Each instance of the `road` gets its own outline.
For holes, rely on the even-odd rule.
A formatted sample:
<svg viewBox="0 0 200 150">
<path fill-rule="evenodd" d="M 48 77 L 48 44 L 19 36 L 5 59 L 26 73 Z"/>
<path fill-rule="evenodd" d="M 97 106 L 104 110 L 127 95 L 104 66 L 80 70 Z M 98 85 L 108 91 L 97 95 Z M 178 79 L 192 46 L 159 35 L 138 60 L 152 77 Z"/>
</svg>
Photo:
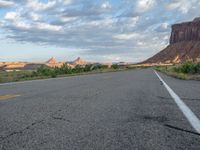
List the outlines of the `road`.
<svg viewBox="0 0 200 150">
<path fill-rule="evenodd" d="M 5 150 L 53 150 L 57 149 L 62 150 L 74 150 L 123 150 L 196 150 L 200 150 L 200 134 L 196 131 L 176 104 L 174 100 L 152 69 L 142 69 L 129 71 L 80 76 L 56 79 L 7 84 L 0 84 L 0 94 L 2 97 L 0 101 L 0 149 Z M 175 79 L 159 73 L 160 77 L 164 80 L 192 111 L 198 117 L 200 117 L 200 81 L 186 81 Z"/>
</svg>

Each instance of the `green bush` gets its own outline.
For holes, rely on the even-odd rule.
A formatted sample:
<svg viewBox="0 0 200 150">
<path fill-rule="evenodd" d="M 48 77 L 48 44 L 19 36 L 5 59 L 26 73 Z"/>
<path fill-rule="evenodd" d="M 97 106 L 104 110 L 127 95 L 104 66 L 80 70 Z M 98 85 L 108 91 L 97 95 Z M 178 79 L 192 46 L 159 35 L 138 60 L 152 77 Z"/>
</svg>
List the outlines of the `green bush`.
<svg viewBox="0 0 200 150">
<path fill-rule="evenodd" d="M 79 73 L 84 72 L 84 67 L 80 66 L 82 65 L 77 65 L 72 69 L 72 73 Z"/>
<path fill-rule="evenodd" d="M 112 66 L 111 64 L 111 68 L 115 69 L 119 69 L 119 66 L 117 64 L 113 64 Z"/>
<path fill-rule="evenodd" d="M 66 64 L 62 64 L 64 65 L 60 67 L 51 68 L 45 65 L 43 65 L 40 67 L 35 71 L 34 71 L 24 74 L 21 75 L 20 78 L 24 78 L 39 77 L 45 76 L 54 78 L 58 76 L 59 75 L 72 74 L 76 73 L 89 72 L 95 70 L 101 70 L 109 68 L 108 65 L 96 64 L 88 64 L 84 66 L 78 65 L 77 65 L 73 68 L 72 68 Z M 117 69 L 120 67 L 116 64 L 115 64 L 111 66 L 113 69 Z"/>
<path fill-rule="evenodd" d="M 103 70 L 101 69 L 107 69 L 108 67 L 108 65 L 97 64 L 93 64 L 91 68 L 91 70 L 101 70 L 99 69 Z"/>
<path fill-rule="evenodd" d="M 64 74 L 71 74 L 72 72 L 71 66 L 70 68 L 67 64 L 63 64 L 63 67 L 62 65 L 59 69 L 59 67 L 55 67 L 54 69 L 56 73 L 57 74 L 61 74 L 59 75 Z"/>
<path fill-rule="evenodd" d="M 93 67 L 92 69 L 93 65 L 91 64 L 87 64 L 84 68 L 84 72 L 87 72 L 92 71 Z"/>
<path fill-rule="evenodd" d="M 173 71 L 176 72 L 180 73 L 193 74 L 200 74 L 200 62 L 186 62 L 186 63 L 173 67 Z"/>
<path fill-rule="evenodd" d="M 196 63 L 195 64 L 195 68 L 194 66 L 195 72 L 196 73 L 200 74 L 200 62 Z"/>
<path fill-rule="evenodd" d="M 108 69 L 110 67 L 107 65 L 100 65 L 100 69 Z"/>
</svg>

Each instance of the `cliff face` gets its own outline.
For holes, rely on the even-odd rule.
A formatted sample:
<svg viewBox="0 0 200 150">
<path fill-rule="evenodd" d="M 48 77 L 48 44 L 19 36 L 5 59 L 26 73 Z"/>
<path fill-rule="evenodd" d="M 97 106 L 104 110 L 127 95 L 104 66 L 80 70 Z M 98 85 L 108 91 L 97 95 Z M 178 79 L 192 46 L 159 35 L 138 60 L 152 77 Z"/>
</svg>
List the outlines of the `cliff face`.
<svg viewBox="0 0 200 150">
<path fill-rule="evenodd" d="M 180 24 L 176 24 L 172 26 L 172 31 L 170 40 L 170 44 L 172 44 L 184 41 L 200 41 L 200 18 L 197 18 L 195 19 L 191 22 L 182 23 Z"/>
<path fill-rule="evenodd" d="M 173 63 L 173 64 L 177 63 L 181 63 L 189 60 L 194 61 L 200 61 L 200 18 L 197 18 L 192 21 L 193 22 L 188 22 L 172 25 L 172 31 L 170 39 L 170 45 L 160 52 L 147 60 L 144 62 L 142 63 L 148 63 L 153 64 L 153 63 L 157 64 L 160 63 L 165 64 L 169 64 Z"/>
</svg>

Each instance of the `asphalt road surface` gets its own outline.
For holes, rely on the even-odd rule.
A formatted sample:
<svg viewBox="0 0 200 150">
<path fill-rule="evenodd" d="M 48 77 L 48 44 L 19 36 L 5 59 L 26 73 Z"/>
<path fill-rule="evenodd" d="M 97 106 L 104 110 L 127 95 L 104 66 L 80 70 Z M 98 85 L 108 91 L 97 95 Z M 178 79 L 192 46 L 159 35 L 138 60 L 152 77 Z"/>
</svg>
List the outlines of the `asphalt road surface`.
<svg viewBox="0 0 200 150">
<path fill-rule="evenodd" d="M 0 150 L 6 150 L 75 150 L 165 150 L 200 150 L 200 134 L 196 131 L 182 112 L 163 84 L 156 75 L 152 69 L 145 69 L 143 70 L 137 70 L 111 73 L 107 73 L 46 80 L 17 83 L 5 84 L 0 84 Z M 159 73 L 160 76 L 183 101 L 199 119 L 200 117 L 200 81 L 186 81 L 175 79 Z"/>
</svg>

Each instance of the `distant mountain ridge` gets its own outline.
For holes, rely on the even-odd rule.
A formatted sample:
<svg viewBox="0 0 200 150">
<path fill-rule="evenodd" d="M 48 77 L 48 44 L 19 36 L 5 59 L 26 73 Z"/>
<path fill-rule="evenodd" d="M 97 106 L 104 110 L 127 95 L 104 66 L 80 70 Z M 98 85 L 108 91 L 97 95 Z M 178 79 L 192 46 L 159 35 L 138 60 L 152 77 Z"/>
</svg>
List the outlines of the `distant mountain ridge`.
<svg viewBox="0 0 200 150">
<path fill-rule="evenodd" d="M 69 62 L 68 61 L 64 62 L 59 62 L 53 57 L 52 57 L 45 62 L 37 63 L 38 62 L 33 63 L 25 62 L 0 62 L 0 70 L 8 71 L 17 70 L 34 70 L 38 68 L 43 65 L 47 66 L 48 67 L 54 68 L 55 67 L 60 67 L 64 64 L 66 64 L 71 67 L 73 68 L 74 67 L 77 65 L 85 65 L 90 63 L 88 62 L 83 59 L 79 57 L 73 61 Z"/>
<path fill-rule="evenodd" d="M 182 63 L 189 60 L 192 61 L 200 61 L 200 18 L 195 18 L 194 20 L 190 22 L 186 22 L 172 25 L 172 30 L 170 40 L 170 45 L 165 48 L 165 49 L 161 51 L 157 54 L 143 62 L 141 63 L 148 64 L 171 64 Z"/>
</svg>

